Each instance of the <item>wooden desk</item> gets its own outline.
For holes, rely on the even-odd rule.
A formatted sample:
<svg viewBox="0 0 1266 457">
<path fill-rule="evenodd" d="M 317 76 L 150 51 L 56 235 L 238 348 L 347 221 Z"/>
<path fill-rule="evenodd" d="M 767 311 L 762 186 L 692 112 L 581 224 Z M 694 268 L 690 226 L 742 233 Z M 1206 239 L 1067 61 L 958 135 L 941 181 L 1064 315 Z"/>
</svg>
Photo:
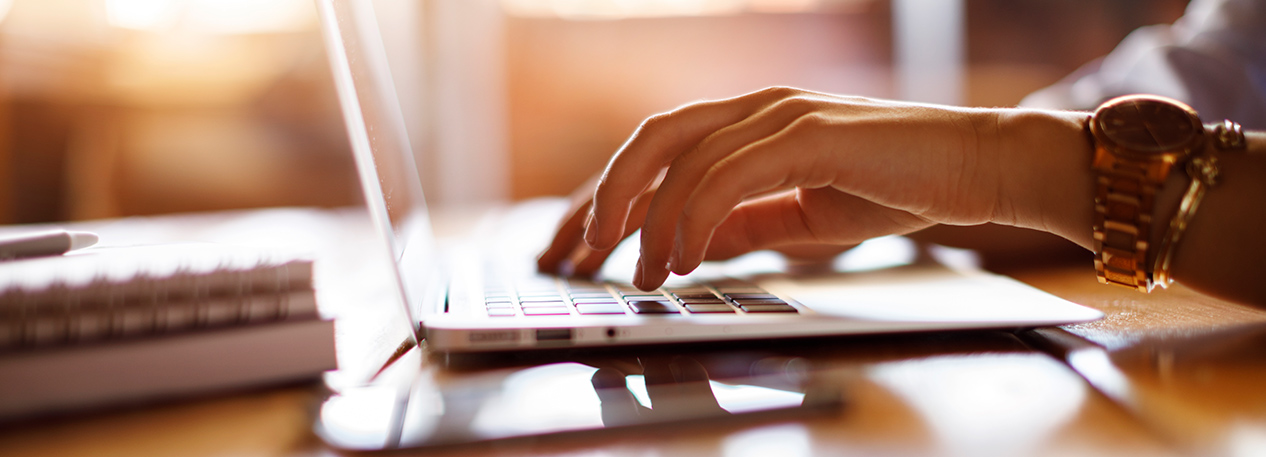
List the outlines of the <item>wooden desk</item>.
<svg viewBox="0 0 1266 457">
<path fill-rule="evenodd" d="M 408 453 L 431 455 L 1037 455 L 1259 455 L 1266 446 L 1266 368 L 1263 345 L 1248 332 L 1220 338 L 1218 332 L 1244 323 L 1266 322 L 1266 311 L 1210 300 L 1180 288 L 1148 296 L 1098 285 L 1089 266 L 1067 265 L 1008 271 L 1015 277 L 1060 296 L 1107 312 L 1104 321 L 1045 332 L 1043 341 L 1030 334 L 978 332 L 807 341 L 802 344 L 775 344 L 769 350 L 810 358 L 820 367 L 851 373 L 845 387 L 849 403 L 840 413 L 767 423 L 688 426 L 598 436 L 572 435 Z M 0 428 L 0 456 L 145 456 L 156 455 L 229 456 L 291 456 L 338 454 L 324 447 L 311 433 L 311 413 L 322 397 L 318 385 L 281 387 L 80 416 L 9 425 Z M 1077 351 L 1099 351 L 1101 365 L 1083 362 L 1076 371 L 1061 359 Z M 1053 340 L 1062 346 L 1042 352 L 1032 346 Z M 306 224 L 329 217 L 309 214 L 299 218 Z M 283 218 L 262 217 L 276 226 Z"/>
</svg>

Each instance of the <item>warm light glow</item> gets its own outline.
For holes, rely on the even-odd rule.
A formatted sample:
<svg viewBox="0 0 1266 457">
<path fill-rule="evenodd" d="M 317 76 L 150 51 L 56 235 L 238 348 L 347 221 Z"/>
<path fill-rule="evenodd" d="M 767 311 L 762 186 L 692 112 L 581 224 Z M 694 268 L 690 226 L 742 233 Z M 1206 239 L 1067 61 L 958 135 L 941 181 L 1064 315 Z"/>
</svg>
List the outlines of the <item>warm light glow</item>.
<svg viewBox="0 0 1266 457">
<path fill-rule="evenodd" d="M 12 6 L 13 0 L 0 0 L 0 21 L 4 20 Z"/>
<path fill-rule="evenodd" d="M 309 2 L 301 0 L 105 0 L 107 19 L 110 25 L 128 29 L 158 32 L 177 30 L 193 32 L 229 34 L 267 33 L 295 31 L 310 27 L 314 20 L 312 8 Z"/>
<path fill-rule="evenodd" d="M 968 355 L 947 355 L 878 364 L 868 369 L 868 376 L 897 397 L 921 419 L 916 422 L 935 433 L 937 446 L 947 455 L 1036 455 L 1051 439 L 1066 435 L 1068 423 L 1074 420 L 1086 405 L 1092 392 L 1077 375 L 1059 362 L 1040 353 L 979 353 Z"/>
<path fill-rule="evenodd" d="M 178 13 L 176 0 L 106 0 L 106 7 L 107 21 L 112 25 L 117 27 L 140 30 L 160 30 L 169 28 L 175 23 Z"/>
<path fill-rule="evenodd" d="M 532 17 L 557 17 L 569 19 L 615 19 L 682 16 L 710 16 L 734 14 L 745 12 L 767 12 L 786 13 L 805 12 L 817 9 L 823 0 L 502 0 L 503 9 L 510 15 Z"/>
<path fill-rule="evenodd" d="M 819 6 L 819 0 L 747 0 L 746 2 L 749 9 L 755 12 L 778 13 L 793 13 L 811 11 Z"/>
</svg>

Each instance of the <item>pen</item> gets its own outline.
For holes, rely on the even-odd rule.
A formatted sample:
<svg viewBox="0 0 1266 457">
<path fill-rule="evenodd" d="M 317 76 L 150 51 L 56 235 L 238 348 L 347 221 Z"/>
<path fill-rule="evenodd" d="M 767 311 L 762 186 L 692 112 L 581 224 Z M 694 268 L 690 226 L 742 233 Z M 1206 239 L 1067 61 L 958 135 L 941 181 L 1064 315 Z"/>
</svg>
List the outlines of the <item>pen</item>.
<svg viewBox="0 0 1266 457">
<path fill-rule="evenodd" d="M 80 231 L 71 231 L 60 229 L 54 229 L 4 236 L 0 236 L 0 260 L 7 260 L 32 257 L 60 255 L 70 251 L 87 247 L 96 243 L 99 239 L 95 233 Z"/>
</svg>

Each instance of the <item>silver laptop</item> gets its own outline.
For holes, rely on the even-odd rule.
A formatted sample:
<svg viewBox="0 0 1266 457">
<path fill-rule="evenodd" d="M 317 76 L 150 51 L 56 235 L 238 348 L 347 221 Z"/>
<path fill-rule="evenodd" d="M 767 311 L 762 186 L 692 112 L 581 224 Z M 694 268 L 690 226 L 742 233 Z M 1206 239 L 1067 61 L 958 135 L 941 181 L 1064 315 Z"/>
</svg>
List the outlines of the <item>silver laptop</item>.
<svg viewBox="0 0 1266 457">
<path fill-rule="evenodd" d="M 889 262 L 879 269 L 845 264 L 834 271 L 812 275 L 791 275 L 781 271 L 776 258 L 756 254 L 736 263 L 710 265 L 687 277 L 673 278 L 659 290 L 644 293 L 625 283 L 619 266 L 632 266 L 636 248 L 619 249 L 601 279 L 558 278 L 533 273 L 531 255 L 545 245 L 556 212 L 540 210 L 544 205 L 513 208 L 513 230 L 485 229 L 476 245 L 491 249 L 467 251 L 446 259 L 438 255 L 419 178 L 372 5 L 368 0 L 317 0 L 330 60 L 367 205 L 382 241 L 393 256 L 399 300 L 414 329 L 430 350 L 456 353 L 844 335 L 1047 326 L 1101 319 L 1102 313 L 1063 300 L 1004 277 L 969 268 L 954 268 L 933 262 Z M 901 240 L 888 239 L 866 245 L 860 251 L 884 251 Z M 525 226 L 546 227 L 534 236 L 523 236 Z"/>
</svg>

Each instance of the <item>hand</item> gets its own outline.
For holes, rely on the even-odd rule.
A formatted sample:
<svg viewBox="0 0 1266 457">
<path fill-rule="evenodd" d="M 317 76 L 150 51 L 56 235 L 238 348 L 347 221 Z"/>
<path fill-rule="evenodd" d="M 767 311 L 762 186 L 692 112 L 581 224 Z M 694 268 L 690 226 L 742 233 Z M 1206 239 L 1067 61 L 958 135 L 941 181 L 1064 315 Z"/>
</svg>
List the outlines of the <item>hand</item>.
<svg viewBox="0 0 1266 457">
<path fill-rule="evenodd" d="M 662 284 L 670 271 L 683 275 L 696 268 L 706 255 L 723 256 L 760 249 L 809 244 L 851 245 L 878 236 L 909 233 L 935 224 L 972 225 L 992 222 L 1048 230 L 1088 246 L 1090 191 L 1089 144 L 1082 127 L 1086 114 L 1002 109 L 970 109 L 835 96 L 788 88 L 772 88 L 730 99 L 697 103 L 648 119 L 612 159 L 596 187 L 585 229 L 586 244 L 596 251 L 610 250 L 642 222 L 642 251 L 634 281 L 639 288 L 650 289 Z M 637 214 L 648 199 L 644 219 Z"/>
<path fill-rule="evenodd" d="M 582 237 L 593 200 L 593 190 L 599 181 L 601 173 L 592 177 L 569 197 L 571 204 L 563 217 L 549 246 L 537 259 L 539 271 L 571 276 L 590 277 L 599 270 L 614 248 L 598 250 L 592 249 L 584 242 Z M 847 245 L 822 244 L 808 243 L 768 247 L 785 255 L 796 265 L 817 265 L 831 260 L 852 246 Z M 620 238 L 625 238 L 642 226 L 647 211 L 663 176 L 662 172 L 652 185 L 635 199 L 625 225 L 626 233 Z M 724 260 L 758 249 L 736 243 L 719 243 L 713 242 L 704 258 L 708 260 Z M 722 238 L 741 241 L 741 237 L 734 236 Z"/>
<path fill-rule="evenodd" d="M 592 203 L 593 192 L 602 174 L 597 174 L 575 190 L 570 197 L 570 206 L 560 223 L 550 244 L 537 260 L 538 271 L 570 276 L 590 277 L 596 274 L 615 247 L 598 250 L 593 249 L 583 242 L 583 234 Z M 621 238 L 628 237 L 641 226 L 646 212 L 658 184 L 658 179 L 650 187 L 635 198 L 625 226 L 627 231 Z"/>
</svg>

